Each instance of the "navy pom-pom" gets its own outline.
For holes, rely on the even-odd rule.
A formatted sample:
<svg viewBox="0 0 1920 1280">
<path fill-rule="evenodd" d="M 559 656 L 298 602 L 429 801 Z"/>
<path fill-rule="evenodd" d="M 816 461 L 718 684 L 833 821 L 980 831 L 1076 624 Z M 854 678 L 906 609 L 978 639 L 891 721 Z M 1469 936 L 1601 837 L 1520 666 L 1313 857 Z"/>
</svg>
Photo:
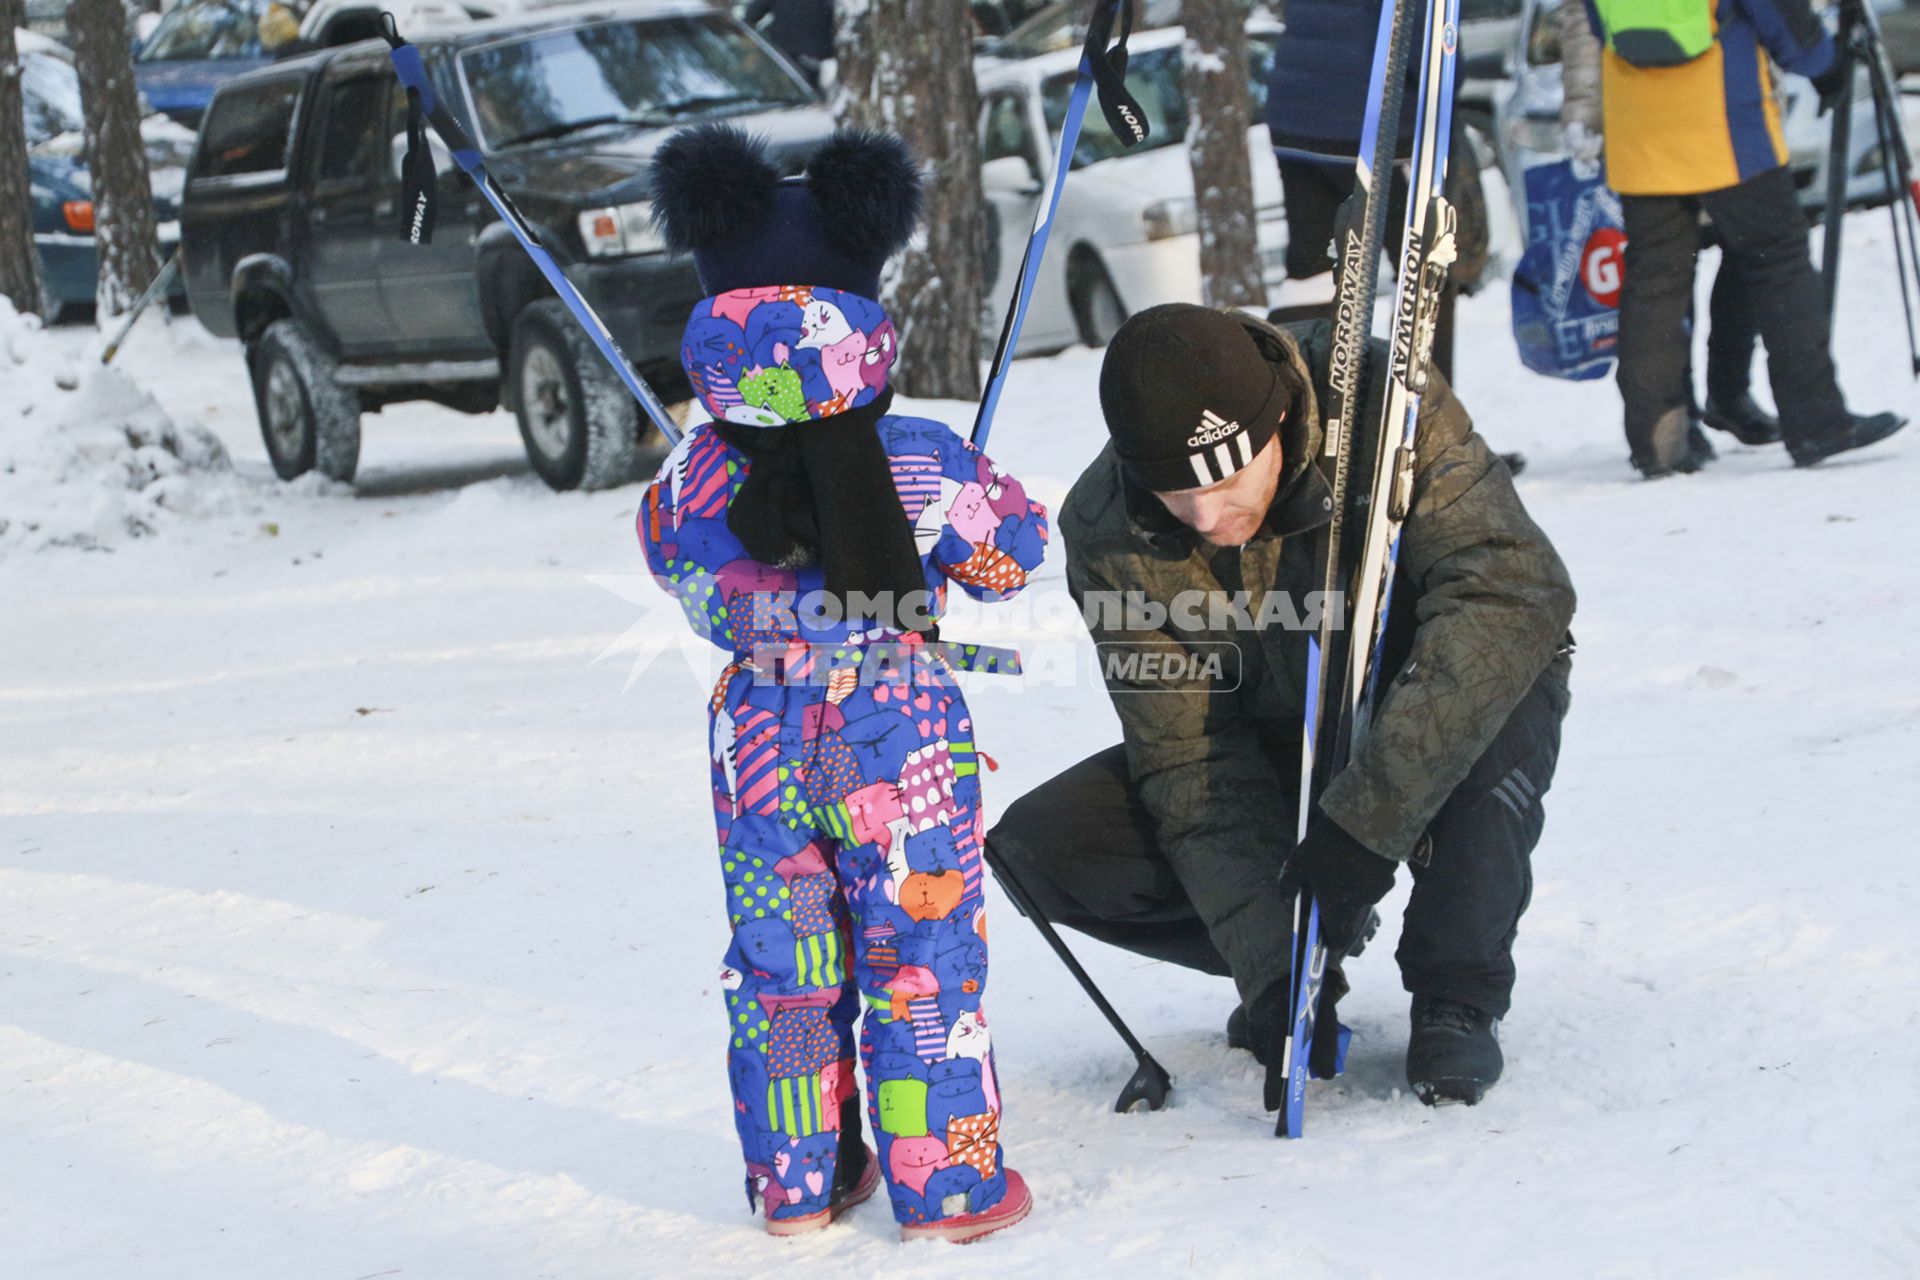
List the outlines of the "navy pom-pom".
<svg viewBox="0 0 1920 1280">
<path fill-rule="evenodd" d="M 674 251 L 692 251 L 731 240 L 762 225 L 772 211 L 780 174 L 767 157 L 764 144 L 731 125 L 707 124 L 680 130 L 659 149 L 652 162 L 653 221 Z"/>
<path fill-rule="evenodd" d="M 806 176 L 810 193 L 821 213 L 826 233 L 837 249 L 855 258 L 870 260 L 886 258 L 907 245 L 921 210 L 922 180 L 918 164 L 903 141 L 893 134 L 870 130 L 842 129 L 818 149 L 807 165 Z"/>
</svg>

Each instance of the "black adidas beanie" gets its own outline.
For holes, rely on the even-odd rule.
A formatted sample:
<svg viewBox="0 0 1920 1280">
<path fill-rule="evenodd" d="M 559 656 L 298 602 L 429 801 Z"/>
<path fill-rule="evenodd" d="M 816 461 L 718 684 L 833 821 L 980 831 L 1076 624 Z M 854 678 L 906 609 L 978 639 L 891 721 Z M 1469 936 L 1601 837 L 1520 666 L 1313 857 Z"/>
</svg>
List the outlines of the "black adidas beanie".
<svg viewBox="0 0 1920 1280">
<path fill-rule="evenodd" d="M 1291 380 L 1271 365 L 1234 314 L 1190 304 L 1166 304 L 1145 310 L 1123 323 L 1108 345 L 1100 377 L 1100 403 L 1116 453 L 1132 478 L 1146 489 L 1165 492 L 1205 487 L 1224 480 L 1249 464 L 1274 435 L 1296 392 Z"/>
</svg>

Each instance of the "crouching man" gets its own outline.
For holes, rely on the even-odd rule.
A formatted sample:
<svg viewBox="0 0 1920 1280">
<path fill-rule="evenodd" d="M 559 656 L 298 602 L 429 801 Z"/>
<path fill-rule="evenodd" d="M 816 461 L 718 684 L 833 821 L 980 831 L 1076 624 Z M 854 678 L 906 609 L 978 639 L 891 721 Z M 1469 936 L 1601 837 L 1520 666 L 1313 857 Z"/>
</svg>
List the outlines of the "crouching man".
<svg viewBox="0 0 1920 1280">
<path fill-rule="evenodd" d="M 1252 1050 L 1275 1076 L 1287 1034 L 1293 893 L 1302 884 L 1316 894 L 1332 956 L 1354 950 L 1403 862 L 1414 882 L 1396 957 L 1412 1004 L 1407 1078 L 1424 1102 L 1476 1102 L 1503 1070 L 1496 1032 L 1516 980 L 1512 947 L 1532 889 L 1531 864 L 1567 707 L 1574 594 L 1564 565 L 1442 378 L 1434 373 L 1419 416 L 1414 504 L 1404 528 L 1375 716 L 1360 748 L 1326 788 L 1302 842 L 1295 841 L 1308 642 L 1318 600 L 1314 555 L 1332 517 L 1331 483 L 1320 467 L 1331 327 L 1325 321 L 1281 328 L 1235 313 L 1169 304 L 1131 318 L 1108 346 L 1099 391 L 1111 441 L 1076 482 L 1061 514 L 1069 585 L 1093 634 L 1124 741 L 1073 766 L 1016 801 L 988 837 L 988 854 L 1050 919 L 1118 947 L 1235 980 L 1240 1003 L 1228 1022 L 1229 1043 Z M 1384 376 L 1376 371 L 1358 423 L 1377 423 Z M 1365 508 L 1354 505 L 1347 528 L 1359 529 Z"/>
</svg>

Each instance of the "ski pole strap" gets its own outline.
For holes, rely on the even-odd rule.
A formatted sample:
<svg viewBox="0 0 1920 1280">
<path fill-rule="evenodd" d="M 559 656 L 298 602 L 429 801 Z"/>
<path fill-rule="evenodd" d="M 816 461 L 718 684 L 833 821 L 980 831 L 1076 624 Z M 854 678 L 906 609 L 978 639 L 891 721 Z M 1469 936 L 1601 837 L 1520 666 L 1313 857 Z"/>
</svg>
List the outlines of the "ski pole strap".
<svg viewBox="0 0 1920 1280">
<path fill-rule="evenodd" d="M 383 34 L 390 47 L 390 60 L 407 95 L 408 105 L 406 124 L 407 148 L 401 165 L 402 193 L 400 208 L 402 238 L 414 244 L 430 244 L 436 219 L 437 176 L 425 128 L 429 120 L 450 149 L 456 162 L 478 182 L 485 169 L 481 157 L 461 124 L 440 106 L 418 49 L 401 37 L 393 13 L 382 13 Z"/>
<path fill-rule="evenodd" d="M 1083 49 L 1082 65 L 1093 77 L 1102 111 L 1114 136 L 1129 147 L 1146 140 L 1150 130 L 1139 102 L 1126 87 L 1124 79 L 1129 59 L 1128 44 L 1133 28 L 1133 0 L 1120 0 L 1116 5 L 1097 0 Z M 1116 39 L 1110 35 L 1117 10 L 1120 30 Z"/>
<path fill-rule="evenodd" d="M 1081 131 L 1088 99 L 1097 83 L 1102 110 L 1115 137 L 1130 147 L 1144 140 L 1150 132 L 1142 107 L 1126 88 L 1124 78 L 1128 60 L 1127 42 L 1132 30 L 1132 0 L 1095 0 L 1076 80 L 1066 110 L 1046 192 L 1036 208 L 1035 223 L 1021 261 L 1017 284 L 1006 314 L 970 440 L 976 447 L 984 448 L 1044 255 L 1049 233 Z M 1117 41 L 1112 37 L 1116 10 L 1121 21 Z"/>
<path fill-rule="evenodd" d="M 402 200 L 400 205 L 403 237 L 416 244 L 430 244 L 436 219 L 437 199 L 437 179 L 430 147 L 426 138 L 420 91 L 408 88 L 408 109 L 406 126 L 407 148 L 402 165 Z"/>
</svg>

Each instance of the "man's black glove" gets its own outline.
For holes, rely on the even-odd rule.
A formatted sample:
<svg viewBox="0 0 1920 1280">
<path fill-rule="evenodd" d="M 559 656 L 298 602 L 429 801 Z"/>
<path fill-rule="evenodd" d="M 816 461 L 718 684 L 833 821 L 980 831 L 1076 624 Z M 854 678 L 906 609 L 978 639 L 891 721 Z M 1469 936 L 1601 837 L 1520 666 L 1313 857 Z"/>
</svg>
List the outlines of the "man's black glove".
<svg viewBox="0 0 1920 1280">
<path fill-rule="evenodd" d="M 1278 1111 L 1284 1103 L 1289 1082 L 1284 1067 L 1286 1061 L 1285 1046 L 1293 1031 L 1291 1003 L 1294 987 L 1290 977 L 1271 986 L 1248 1006 L 1247 1025 L 1248 1045 L 1265 1070 L 1263 1098 L 1266 1111 Z M 1323 1043 L 1324 1036 L 1337 1034 L 1338 1024 L 1334 1006 L 1348 993 L 1349 985 L 1337 961 L 1328 962 L 1310 1058 L 1316 1072 L 1326 1079 L 1334 1074 L 1331 1055 L 1323 1062 L 1311 1053 Z"/>
<path fill-rule="evenodd" d="M 1323 813 L 1315 813 L 1302 840 L 1284 863 L 1279 883 L 1283 894 L 1296 895 L 1303 887 L 1311 892 L 1320 909 L 1320 937 L 1335 960 L 1346 956 L 1365 931 L 1374 905 L 1392 888 L 1397 863 L 1372 852 Z"/>
<path fill-rule="evenodd" d="M 1827 71 L 1811 80 L 1818 95 L 1820 113 L 1824 114 L 1839 108 L 1850 98 L 1854 80 L 1852 59 L 1836 54 L 1833 63 Z"/>
</svg>

